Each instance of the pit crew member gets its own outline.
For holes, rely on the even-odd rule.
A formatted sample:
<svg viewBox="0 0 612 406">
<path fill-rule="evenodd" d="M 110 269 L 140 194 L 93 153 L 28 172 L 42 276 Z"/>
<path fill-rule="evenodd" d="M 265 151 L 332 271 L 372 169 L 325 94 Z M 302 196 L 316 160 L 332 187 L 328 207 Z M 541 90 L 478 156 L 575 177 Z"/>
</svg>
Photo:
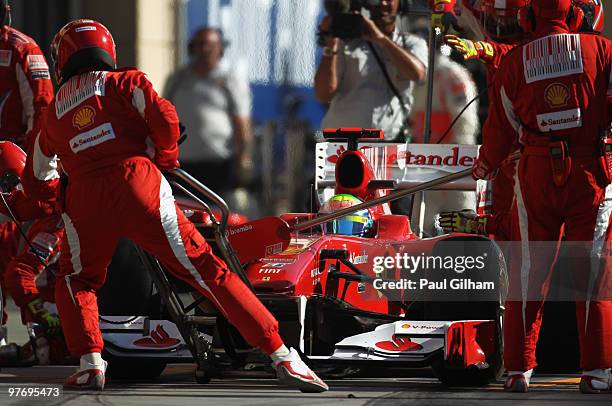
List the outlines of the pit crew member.
<svg viewBox="0 0 612 406">
<path fill-rule="evenodd" d="M 473 41 L 452 35 L 445 35 L 445 42 L 463 55 L 464 59 L 478 59 L 487 67 L 487 82 L 491 83 L 505 54 L 525 39 L 524 31 L 519 27 L 517 17 L 518 10 L 528 4 L 530 0 L 509 0 L 502 2 L 491 0 L 469 0 L 461 2 L 465 16 L 462 20 L 468 21 L 476 33 L 481 33 L 484 37 L 482 41 Z M 487 206 L 484 210 L 492 213 L 481 213 L 477 216 L 467 211 L 458 211 L 441 213 L 440 223 L 447 231 L 462 232 L 474 232 L 493 235 L 497 241 L 508 241 L 513 239 L 511 235 L 511 225 L 512 207 L 514 200 L 513 181 L 515 170 L 514 161 L 518 155 L 512 155 L 500 169 L 497 177 L 490 182 L 479 182 L 479 205 Z M 435 26 L 437 21 L 454 21 L 450 14 L 454 13 L 455 0 L 436 0 L 432 20 Z M 440 14 L 447 17 L 435 17 Z"/>
<path fill-rule="evenodd" d="M 572 246 L 572 254 L 578 325 L 583 373 L 579 389 L 587 394 L 611 390 L 612 342 L 612 303 L 609 290 L 611 273 L 609 244 L 612 234 L 609 227 L 612 204 L 606 197 L 611 191 L 612 168 L 604 164 L 602 138 L 610 124 L 610 79 L 612 60 L 612 47 L 608 39 L 592 34 L 571 34 L 570 29 L 579 25 L 575 18 L 580 15 L 569 0 L 541 0 L 519 11 L 521 26 L 527 31 L 534 31 L 533 40 L 507 54 L 495 78 L 492 93 L 492 107 L 483 131 L 483 146 L 473 169 L 473 176 L 478 179 L 491 179 L 519 139 L 522 152 L 518 167 L 516 189 L 519 231 L 521 240 L 521 263 L 512 261 L 509 296 L 520 298 L 518 306 L 506 306 L 504 329 L 504 360 L 510 376 L 504 388 L 510 391 L 527 391 L 530 377 L 535 364 L 535 348 L 539 331 L 546 284 L 564 225 L 566 239 Z"/>
<path fill-rule="evenodd" d="M 59 318 L 55 310 L 53 290 L 59 252 L 59 243 L 63 235 L 63 223 L 61 217 L 55 214 L 51 202 L 36 202 L 24 195 L 20 185 L 26 161 L 26 154 L 16 145 L 7 141 L 0 141 L 0 199 L 0 214 L 8 220 L 0 224 L 0 272 L 3 278 L 3 285 L 21 310 L 22 321 L 24 325 L 35 323 L 37 335 L 47 336 L 48 341 L 56 340 L 63 347 Z"/>
<path fill-rule="evenodd" d="M 51 42 L 55 76 L 60 88 L 45 117 L 43 131 L 36 139 L 32 159 L 28 161 L 26 191 L 34 196 L 55 196 L 59 185 L 58 158 L 67 177 L 63 216 L 66 233 L 61 245 L 60 272 L 56 285 L 56 300 L 69 349 L 76 356 L 80 356 L 80 369 L 65 381 L 65 387 L 102 390 L 104 386 L 106 363 L 101 357 L 103 343 L 98 324 L 96 290 L 103 285 L 106 271 L 120 237 L 128 238 L 159 258 L 168 271 L 185 281 L 212 301 L 249 343 L 271 356 L 279 378 L 282 382 L 306 391 L 325 391 L 328 387 L 303 362 L 294 349 L 287 350 L 278 332 L 278 323 L 238 276 L 229 271 L 225 263 L 213 254 L 210 247 L 177 207 L 169 184 L 159 170 L 177 168 L 179 126 L 177 114 L 171 103 L 159 96 L 144 73 L 132 68 L 116 69 L 116 51 L 112 35 L 101 23 L 90 20 L 75 20 L 64 26 Z"/>
<path fill-rule="evenodd" d="M 529 4 L 529 0 L 509 0 L 504 3 L 500 3 L 489 0 L 472 0 L 461 3 L 466 12 L 458 21 L 464 20 L 474 22 L 482 20 L 486 41 L 473 41 L 452 35 L 445 35 L 445 42 L 464 55 L 464 59 L 477 59 L 487 66 L 488 83 L 491 83 L 504 55 L 523 39 L 519 37 L 515 38 L 515 34 L 523 31 L 518 25 L 517 10 Z M 470 210 L 441 213 L 441 225 L 447 232 L 463 232 L 493 235 L 497 241 L 510 240 L 512 208 L 514 197 L 513 189 L 515 169 L 515 162 L 518 158 L 518 151 L 509 157 L 494 180 L 486 182 L 482 181 L 478 182 L 478 215 Z M 573 4 L 582 10 L 582 16 L 569 28 L 575 31 L 601 33 L 604 21 L 602 0 L 573 0 Z M 454 8 L 446 5 L 444 9 L 446 13 L 453 12 Z M 477 8 L 482 3 L 483 11 Z"/>
<path fill-rule="evenodd" d="M 8 0 L 0 0 L 0 140 L 7 140 L 12 141 L 23 147 L 27 138 L 36 133 L 43 110 L 47 107 L 53 97 L 53 89 L 47 63 L 43 54 L 34 40 L 10 26 L 11 15 Z"/>
</svg>

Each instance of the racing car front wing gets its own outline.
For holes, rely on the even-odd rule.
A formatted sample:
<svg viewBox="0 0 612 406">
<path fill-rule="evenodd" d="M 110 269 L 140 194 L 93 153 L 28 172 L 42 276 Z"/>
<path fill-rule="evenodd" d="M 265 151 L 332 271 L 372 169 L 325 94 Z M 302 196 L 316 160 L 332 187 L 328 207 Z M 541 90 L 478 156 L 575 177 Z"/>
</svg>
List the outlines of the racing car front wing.
<svg viewBox="0 0 612 406">
<path fill-rule="evenodd" d="M 448 366 L 459 369 L 468 369 L 474 367 L 480 370 L 489 366 L 487 360 L 495 353 L 495 324 L 493 320 L 437 321 L 399 321 L 381 325 L 372 331 L 348 337 L 337 343 L 332 356 L 309 356 L 310 360 L 318 364 L 341 364 L 345 365 L 376 364 L 383 363 L 393 367 L 419 367 L 431 365 L 434 360 L 443 359 Z"/>
</svg>

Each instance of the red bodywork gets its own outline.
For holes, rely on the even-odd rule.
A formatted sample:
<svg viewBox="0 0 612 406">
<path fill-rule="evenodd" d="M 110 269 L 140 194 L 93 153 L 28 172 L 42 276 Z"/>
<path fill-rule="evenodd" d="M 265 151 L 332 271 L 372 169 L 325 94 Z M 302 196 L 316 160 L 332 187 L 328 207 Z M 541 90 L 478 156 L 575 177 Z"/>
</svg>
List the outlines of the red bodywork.
<svg viewBox="0 0 612 406">
<path fill-rule="evenodd" d="M 374 273 L 374 257 L 394 256 L 408 249 L 407 241 L 411 243 L 410 248 L 423 245 L 411 230 L 409 216 L 385 214 L 383 206 L 374 206 L 370 211 L 375 222 L 375 235 L 369 238 L 343 235 L 324 234 L 319 227 L 302 234 L 292 233 L 289 247 L 280 253 L 266 256 L 246 267 L 245 272 L 257 293 L 312 297 L 317 294 L 340 299 L 357 309 L 386 314 L 399 315 L 400 307 L 369 283 L 348 282 L 343 279 L 328 280 L 330 270 L 351 273 L 352 271 L 334 259 L 321 260 L 320 253 L 325 250 L 345 251 L 348 260 L 367 276 L 388 279 L 400 277 L 396 269 L 393 275 Z M 369 138 L 381 138 L 380 130 L 343 129 L 335 130 L 325 129 L 325 137 L 331 138 L 341 135 L 349 140 L 349 148 L 340 155 L 336 163 L 335 174 L 336 182 L 335 193 L 351 194 L 366 202 L 386 193 L 382 188 L 372 187 L 372 183 L 376 178 L 373 168 L 363 153 L 357 150 L 356 141 L 365 135 Z M 317 214 L 303 213 L 301 214 L 287 214 L 280 216 L 290 227 L 300 222 L 312 219 Z"/>
<path fill-rule="evenodd" d="M 372 331 L 376 326 L 414 316 L 410 304 L 421 300 L 412 291 L 397 289 L 387 291 L 375 288 L 373 280 L 398 281 L 406 277 L 397 266 L 385 266 L 375 262 L 376 257 L 430 256 L 439 254 L 440 243 L 449 240 L 474 237 L 458 234 L 421 239 L 412 232 L 409 216 L 389 214 L 389 206 L 376 206 L 370 209 L 374 223 L 373 235 L 365 237 L 325 234 L 319 225 L 302 233 L 292 232 L 289 245 L 284 251 L 267 255 L 246 265 L 244 269 L 257 294 L 264 299 L 281 315 L 288 307 L 274 306 L 274 301 L 306 299 L 308 314 L 303 320 L 305 351 L 308 355 L 331 354 L 329 344 L 336 344 L 336 351 L 346 351 L 340 341 Z M 473 319 L 468 315 L 467 320 L 461 316 L 449 326 L 443 349 L 446 368 L 462 370 L 472 368 L 487 369 L 495 357 L 498 334 L 496 320 Z M 342 152 L 335 161 L 335 193 L 351 194 L 366 202 L 388 193 L 395 186 L 393 181 L 378 180 L 367 158 L 357 147 L 357 140 L 370 130 L 342 129 L 337 131 L 325 130 L 325 138 L 338 138 L 338 134 L 348 135 L 348 149 Z M 423 346 L 409 335 L 393 335 L 375 344 L 380 349 L 400 354 L 417 353 L 422 354 Z M 291 231 L 295 225 L 318 217 L 315 213 L 281 215 Z M 377 322 L 359 325 L 361 314 Z M 443 311 L 434 320 L 454 320 Z M 316 338 L 321 333 L 328 333 L 321 341 Z M 364 348 L 360 358 L 370 351 Z M 436 306 L 424 306 L 430 310 Z M 322 341 L 324 346 L 316 348 Z M 354 345 L 360 345 L 357 338 Z M 281 334 L 284 327 L 281 321 Z"/>
<path fill-rule="evenodd" d="M 390 292 L 388 297 L 384 291 L 375 289 L 371 283 L 359 283 L 335 277 L 330 283 L 328 276 L 330 271 L 353 273 L 349 268 L 333 259 L 321 260 L 321 252 L 327 250 L 345 251 L 348 260 L 367 277 L 398 280 L 400 276 L 397 269 L 376 274 L 374 268 L 374 257 L 393 257 L 399 254 L 429 254 L 439 238 L 421 240 L 412 232 L 409 216 L 388 214 L 389 210 L 380 205 L 370 209 L 375 223 L 373 236 L 364 237 L 324 234 L 319 227 L 300 234 L 292 232 L 289 247 L 282 252 L 264 257 L 247 265 L 244 271 L 258 294 L 281 294 L 287 296 L 310 298 L 317 295 L 340 299 L 356 309 L 391 315 L 399 315 L 401 306 L 397 303 L 409 298 L 398 297 L 398 292 Z M 375 172 L 367 158 L 357 148 L 357 140 L 365 138 L 381 138 L 380 132 L 375 130 L 347 129 L 331 130 L 327 129 L 323 132 L 326 138 L 345 137 L 348 141 L 348 150 L 343 151 L 336 161 L 335 176 L 336 180 L 335 193 L 352 194 L 365 202 L 387 193 L 391 186 L 376 182 Z M 280 216 L 291 227 L 296 224 L 317 217 L 312 213 L 291 213 Z"/>
</svg>

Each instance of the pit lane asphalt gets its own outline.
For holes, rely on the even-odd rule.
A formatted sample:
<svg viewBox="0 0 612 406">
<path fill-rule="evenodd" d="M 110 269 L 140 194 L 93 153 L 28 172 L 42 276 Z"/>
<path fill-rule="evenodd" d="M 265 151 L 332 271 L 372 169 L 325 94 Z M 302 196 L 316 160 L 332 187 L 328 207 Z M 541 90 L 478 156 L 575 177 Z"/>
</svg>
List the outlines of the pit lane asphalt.
<svg viewBox="0 0 612 406">
<path fill-rule="evenodd" d="M 72 373 L 76 367 L 54 366 L 44 366 L 28 368 L 0 368 L 0 405 L 129 405 L 165 406 L 194 405 L 288 405 L 292 406 L 309 405 L 366 405 L 370 406 L 389 405 L 491 405 L 499 406 L 512 405 L 612 405 L 612 394 L 594 395 L 583 395 L 578 392 L 579 375 L 535 375 L 528 394 L 511 394 L 503 392 L 501 382 L 482 388 L 464 387 L 446 388 L 438 382 L 429 369 L 407 371 L 405 378 L 368 378 L 333 380 L 327 380 L 331 390 L 323 394 L 306 394 L 278 385 L 274 379 L 250 376 L 246 374 L 213 380 L 207 385 L 197 384 L 193 377 L 194 366 L 186 364 L 168 365 L 161 377 L 149 382 L 119 382 L 108 379 L 105 392 L 63 392 L 62 398 L 9 398 L 8 389 L 19 384 L 27 384 L 39 386 L 60 385 L 64 378 Z M 8 304 L 10 341 L 22 343 L 28 339 L 25 328 L 21 326 L 19 312 L 10 299 Z"/>
<path fill-rule="evenodd" d="M 535 376 L 528 394 L 512 394 L 503 392 L 501 382 L 484 388 L 445 388 L 425 370 L 411 372 L 414 376 L 403 378 L 352 379 L 328 380 L 330 391 L 323 394 L 305 394 L 278 385 L 275 380 L 249 377 L 234 377 L 212 380 L 210 384 L 200 385 L 193 380 L 193 365 L 175 364 L 167 367 L 162 376 L 151 382 L 120 382 L 109 380 L 105 392 L 64 392 L 61 398 L 9 398 L 8 389 L 18 384 L 59 385 L 64 377 L 73 371 L 75 367 L 46 366 L 27 368 L 3 368 L 0 372 L 0 404 L 91 405 L 97 404 L 108 405 L 251 405 L 327 405 L 336 404 L 376 406 L 381 405 L 518 405 L 571 405 L 612 404 L 612 394 L 592 395 L 583 395 L 578 392 L 579 375 L 568 376 L 552 375 Z"/>
</svg>

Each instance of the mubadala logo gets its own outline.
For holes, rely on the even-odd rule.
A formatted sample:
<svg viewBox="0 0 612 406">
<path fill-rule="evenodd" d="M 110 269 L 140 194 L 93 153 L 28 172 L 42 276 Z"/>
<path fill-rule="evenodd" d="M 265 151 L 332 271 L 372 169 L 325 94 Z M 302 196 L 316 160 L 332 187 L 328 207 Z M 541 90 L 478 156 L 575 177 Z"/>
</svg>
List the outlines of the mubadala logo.
<svg viewBox="0 0 612 406">
<path fill-rule="evenodd" d="M 543 132 L 553 131 L 573 128 L 582 127 L 581 110 L 578 108 L 558 112 L 541 114 L 537 115 L 539 129 Z"/>
<path fill-rule="evenodd" d="M 231 236 L 250 231 L 253 229 L 253 226 L 249 224 L 244 224 L 228 230 L 227 229 L 226 236 Z"/>
<path fill-rule="evenodd" d="M 112 123 L 105 123 L 89 131 L 77 135 L 70 140 L 70 146 L 73 152 L 76 153 L 89 148 L 103 143 L 116 138 L 115 133 L 111 124 Z"/>
</svg>

